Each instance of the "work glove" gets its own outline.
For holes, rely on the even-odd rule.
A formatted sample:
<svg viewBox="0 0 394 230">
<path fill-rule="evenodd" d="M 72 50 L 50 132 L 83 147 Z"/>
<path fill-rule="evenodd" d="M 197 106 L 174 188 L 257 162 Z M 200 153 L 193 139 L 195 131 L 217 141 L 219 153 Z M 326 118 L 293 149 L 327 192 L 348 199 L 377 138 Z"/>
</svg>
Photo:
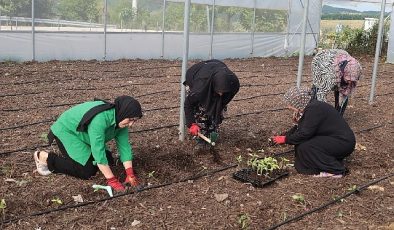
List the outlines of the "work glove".
<svg viewBox="0 0 394 230">
<path fill-rule="evenodd" d="M 114 191 L 119 192 L 125 191 L 125 188 L 119 181 L 116 177 L 112 177 L 112 178 L 107 179 L 107 185 L 111 187 Z"/>
<path fill-rule="evenodd" d="M 274 143 L 277 144 L 284 144 L 286 139 L 286 136 L 275 136 L 272 138 Z"/>
<path fill-rule="evenodd" d="M 200 131 L 200 127 L 195 123 L 193 123 L 189 129 L 189 133 L 194 136 L 197 136 Z"/>
<path fill-rule="evenodd" d="M 139 185 L 138 179 L 135 175 L 132 167 L 125 169 L 126 174 L 126 178 L 125 179 L 124 184 L 130 184 L 130 185 L 135 187 Z"/>
</svg>

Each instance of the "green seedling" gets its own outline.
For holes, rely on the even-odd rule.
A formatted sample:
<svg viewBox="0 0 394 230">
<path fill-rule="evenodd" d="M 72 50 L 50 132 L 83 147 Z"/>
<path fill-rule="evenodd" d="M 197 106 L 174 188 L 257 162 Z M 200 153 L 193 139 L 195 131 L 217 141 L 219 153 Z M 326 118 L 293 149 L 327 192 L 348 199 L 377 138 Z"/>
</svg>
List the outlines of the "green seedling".
<svg viewBox="0 0 394 230">
<path fill-rule="evenodd" d="M 58 198 L 55 198 L 51 200 L 52 202 L 56 204 L 61 205 L 63 204 L 62 200 Z"/>
<path fill-rule="evenodd" d="M 6 203 L 5 199 L 1 199 L 0 202 L 0 209 L 4 211 L 7 206 Z"/>
<path fill-rule="evenodd" d="M 41 133 L 40 138 L 42 140 L 45 142 L 48 142 L 47 134 L 45 133 Z"/>
<path fill-rule="evenodd" d="M 278 165 L 280 169 L 285 169 L 293 166 L 293 164 L 289 164 L 290 160 L 286 159 L 288 158 L 280 157 L 280 161 L 279 161 Z"/>
<path fill-rule="evenodd" d="M 344 202 L 344 200 L 342 197 L 340 200 L 338 195 L 334 195 L 332 198 L 334 199 L 332 200 L 338 200 L 338 198 L 340 202 Z"/>
<path fill-rule="evenodd" d="M 14 165 L 5 165 L 0 168 L 1 174 L 5 175 L 6 178 L 12 178 L 12 174 L 13 175 L 15 170 L 13 166 Z"/>
<path fill-rule="evenodd" d="M 305 200 L 304 195 L 300 194 L 296 194 L 292 196 L 292 199 L 297 202 L 304 205 L 305 204 Z"/>
<path fill-rule="evenodd" d="M 287 212 L 283 212 L 282 216 L 282 220 L 285 221 L 286 221 L 288 217 Z"/>
<path fill-rule="evenodd" d="M 152 171 L 148 173 L 148 178 L 154 178 L 155 176 L 154 177 L 155 171 Z"/>
<path fill-rule="evenodd" d="M 247 163 L 252 169 L 256 170 L 258 176 L 259 175 L 267 175 L 271 172 L 275 170 L 280 168 L 278 163 L 276 159 L 272 157 L 266 157 L 262 159 L 258 159 L 258 155 L 254 154 L 253 154 L 251 159 L 249 159 Z"/>
<path fill-rule="evenodd" d="M 5 210 L 7 206 L 6 203 L 5 199 L 1 199 L 0 202 L 0 209 L 3 216 L 4 219 L 5 214 Z"/>
<path fill-rule="evenodd" d="M 353 185 L 347 189 L 347 191 L 351 191 L 351 192 L 356 190 L 357 189 L 357 185 Z"/>
<path fill-rule="evenodd" d="M 244 213 L 238 216 L 238 221 L 237 221 L 241 229 L 247 229 L 249 225 L 250 219 L 250 218 L 247 213 Z"/>
<path fill-rule="evenodd" d="M 238 164 L 241 164 L 243 160 L 242 155 L 238 155 L 240 156 L 236 157 L 236 162 L 237 160 Z"/>
</svg>

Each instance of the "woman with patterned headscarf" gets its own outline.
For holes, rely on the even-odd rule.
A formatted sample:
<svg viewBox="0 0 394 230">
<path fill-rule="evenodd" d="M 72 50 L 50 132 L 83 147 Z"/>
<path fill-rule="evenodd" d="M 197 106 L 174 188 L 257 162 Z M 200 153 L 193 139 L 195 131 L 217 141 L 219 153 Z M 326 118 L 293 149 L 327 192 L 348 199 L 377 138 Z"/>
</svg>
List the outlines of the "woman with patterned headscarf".
<svg viewBox="0 0 394 230">
<path fill-rule="evenodd" d="M 311 65 L 313 77 L 313 89 L 315 98 L 320 101 L 326 101 L 326 96 L 330 91 L 334 91 L 335 101 L 335 107 L 342 115 L 347 106 L 349 96 L 352 94 L 356 86 L 362 75 L 362 69 L 359 62 L 344 50 L 338 49 L 326 49 L 328 50 L 323 50 L 316 54 L 312 61 Z"/>
<path fill-rule="evenodd" d="M 128 129 L 132 126 L 135 121 L 142 117 L 141 105 L 138 101 L 129 96 L 120 96 L 115 99 L 114 103 L 98 100 L 86 102 L 75 106 L 69 109 L 62 114 L 51 127 L 48 135 L 49 145 L 55 140 L 62 156 L 56 154 L 52 152 L 38 151 L 34 152 L 34 158 L 38 173 L 42 175 L 48 175 L 52 173 L 61 173 L 84 179 L 88 179 L 92 176 L 94 176 L 99 169 L 107 180 L 107 184 L 112 187 L 115 191 L 124 191 L 125 188 L 114 175 L 109 165 L 114 162 L 110 151 L 107 150 L 106 143 L 114 138 L 121 161 L 125 169 L 126 178 L 123 184 L 129 184 L 133 186 L 137 186 L 138 182 L 132 167 L 133 152 L 129 142 Z"/>
<path fill-rule="evenodd" d="M 214 60 L 203 61 L 196 64 L 189 68 L 186 74 L 186 81 L 182 83 L 190 88 L 184 103 L 186 122 L 190 135 L 197 136 L 201 128 L 206 136 L 211 132 L 215 132 L 219 124 L 221 124 L 223 117 L 223 111 L 239 90 L 240 85 L 237 76 L 221 61 L 213 59 Z"/>
<path fill-rule="evenodd" d="M 292 117 L 298 124 L 283 136 L 277 136 L 273 137 L 273 141 L 278 144 L 288 144 L 295 145 L 295 167 L 298 172 L 304 174 L 310 174 L 319 177 L 342 177 L 346 171 L 342 161 L 353 152 L 355 145 L 355 136 L 353 132 L 341 115 L 330 105 L 324 102 L 311 99 L 310 91 L 305 88 L 300 88 L 294 87 L 284 94 L 284 98 L 290 110 L 297 115 Z"/>
</svg>

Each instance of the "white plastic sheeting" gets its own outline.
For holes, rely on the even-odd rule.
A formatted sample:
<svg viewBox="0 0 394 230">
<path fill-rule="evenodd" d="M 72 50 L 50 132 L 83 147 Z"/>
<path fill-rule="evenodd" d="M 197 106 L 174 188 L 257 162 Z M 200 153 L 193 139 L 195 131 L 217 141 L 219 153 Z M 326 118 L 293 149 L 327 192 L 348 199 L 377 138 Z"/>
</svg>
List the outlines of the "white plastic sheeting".
<svg viewBox="0 0 394 230">
<path fill-rule="evenodd" d="M 387 54 L 387 58 L 386 62 L 389 63 L 394 63 L 394 28 L 394 24 L 392 19 L 394 18 L 394 13 L 393 6 L 389 7 L 390 9 L 391 7 L 391 20 L 389 34 L 388 47 Z"/>
<path fill-rule="evenodd" d="M 252 8 L 256 7 L 258 9 L 270 9 L 287 10 L 290 0 L 278 0 L 274 1 L 264 0 L 215 0 L 215 5 L 220 6 L 231 6 L 235 7 Z M 213 0 L 191 0 L 192 5 L 193 4 L 198 4 L 211 5 L 213 4 Z M 184 2 L 184 0 L 168 0 L 166 1 L 173 2 Z M 300 1 L 298 0 L 292 0 L 295 1 Z"/>
<path fill-rule="evenodd" d="M 286 50 L 284 44 L 287 35 L 283 33 L 256 33 L 254 40 L 254 53 L 250 55 L 251 47 L 250 39 L 251 35 L 246 33 L 229 33 L 227 34 L 215 34 L 213 50 L 214 58 L 222 59 L 227 58 L 264 57 L 275 56 L 289 56 L 299 52 L 300 40 L 300 35 L 292 35 Z M 95 59 L 99 60 L 103 59 L 104 53 L 104 35 L 99 33 L 36 33 L 36 61 L 61 60 L 88 60 Z M 137 58 L 148 59 L 161 57 L 161 33 L 107 33 L 107 47 L 106 60 L 113 60 L 127 58 L 132 59 Z M 32 55 L 31 40 L 31 33 L 0 33 L 0 59 L 5 60 L 27 61 L 31 60 Z M 210 44 L 210 34 L 196 34 L 194 33 L 190 35 L 190 46 L 189 57 L 193 59 L 208 59 Z M 182 57 L 182 45 L 183 35 L 180 33 L 166 33 L 165 40 L 164 59 L 175 59 Z M 306 49 L 306 53 L 311 53 L 315 47 L 315 41 L 312 34 L 307 34 Z"/>
<path fill-rule="evenodd" d="M 106 33 L 106 39 L 104 33 L 90 32 L 53 32 L 35 31 L 35 60 L 39 61 L 56 60 L 88 60 L 93 59 L 102 60 L 105 56 L 105 60 L 113 60 L 125 58 L 137 58 L 148 59 L 161 58 L 162 42 L 162 34 L 154 32 L 135 33 Z M 257 5 L 272 9 L 275 3 L 277 8 L 289 10 L 287 33 L 214 33 L 213 40 L 213 58 L 237 58 L 279 56 L 290 56 L 299 52 L 302 28 L 303 0 L 278 0 L 274 1 L 256 0 Z M 8 60 L 27 61 L 32 60 L 33 46 L 31 32 L 0 31 L 0 60 Z M 310 1 L 305 50 L 306 54 L 310 54 L 317 44 L 321 9 L 321 0 Z M 195 59 L 209 59 L 210 41 L 210 33 L 190 33 L 190 48 L 189 57 Z M 164 51 L 163 58 L 170 59 L 182 58 L 182 33 L 166 32 L 164 38 Z M 243 4 L 247 7 L 253 7 L 254 0 L 234 1 L 214 0 L 218 5 L 222 2 Z"/>
</svg>

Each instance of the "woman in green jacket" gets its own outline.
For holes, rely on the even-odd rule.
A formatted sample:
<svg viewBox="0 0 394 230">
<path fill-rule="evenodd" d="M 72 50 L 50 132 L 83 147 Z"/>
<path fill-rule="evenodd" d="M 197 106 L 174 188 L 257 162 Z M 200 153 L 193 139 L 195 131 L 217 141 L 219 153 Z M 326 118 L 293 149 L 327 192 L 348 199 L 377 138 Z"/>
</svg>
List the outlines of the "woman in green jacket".
<svg viewBox="0 0 394 230">
<path fill-rule="evenodd" d="M 48 136 L 50 144 L 55 140 L 63 157 L 51 152 L 37 151 L 34 154 L 34 159 L 36 163 L 38 173 L 42 175 L 48 175 L 51 173 L 61 173 L 84 179 L 88 179 L 93 176 L 100 170 L 107 180 L 107 184 L 112 187 L 115 191 L 123 191 L 125 188 L 114 175 L 109 165 L 113 159 L 110 153 L 106 148 L 106 143 L 111 140 L 114 139 L 122 162 L 126 172 L 126 177 L 124 184 L 129 184 L 136 187 L 138 184 L 137 178 L 134 174 L 132 163 L 133 153 L 129 140 L 128 131 L 135 121 L 142 117 L 142 113 L 140 103 L 130 96 L 121 96 L 116 98 L 114 103 L 110 103 L 103 101 L 90 101 L 75 106 L 69 109 L 62 114 L 51 127 Z"/>
</svg>

